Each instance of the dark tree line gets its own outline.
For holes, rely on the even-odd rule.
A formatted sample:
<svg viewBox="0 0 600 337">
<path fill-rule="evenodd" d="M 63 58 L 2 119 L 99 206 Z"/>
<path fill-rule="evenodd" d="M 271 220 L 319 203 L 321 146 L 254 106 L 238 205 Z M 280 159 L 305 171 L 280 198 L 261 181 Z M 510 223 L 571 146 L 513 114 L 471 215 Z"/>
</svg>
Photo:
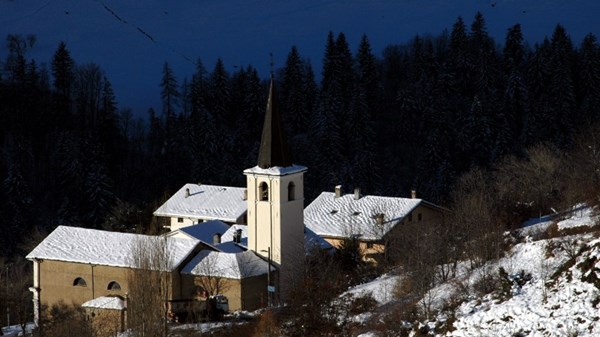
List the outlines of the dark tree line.
<svg viewBox="0 0 600 337">
<path fill-rule="evenodd" d="M 594 35 L 589 35 L 576 47 L 563 27 L 558 24 L 550 37 L 530 48 L 523 39 L 520 24 L 509 28 L 502 47 L 488 35 L 484 18 L 478 12 L 469 28 L 460 17 L 449 31 L 436 36 L 417 36 L 407 43 L 387 46 L 378 58 L 365 35 L 354 51 L 342 33 L 327 35 L 320 77 L 295 46 L 289 53 L 285 64 L 275 72 L 281 107 L 295 162 L 310 167 L 305 184 L 308 200 L 340 183 L 347 188 L 360 187 L 364 193 L 401 196 L 416 188 L 421 197 L 444 204 L 457 177 L 475 167 L 490 169 L 505 155 L 525 157 L 525 149 L 542 142 L 562 151 L 570 148 L 580 127 L 598 119 L 600 98 L 600 48 Z M 267 84 L 251 65 L 228 71 L 221 59 L 209 70 L 198 59 L 195 73 L 180 81 L 166 62 L 156 84 L 161 86 L 162 107 L 149 110 L 146 117 L 135 117 L 129 109 L 117 110 L 116 95 L 101 68 L 95 64 L 80 64 L 73 60 L 65 43 L 60 44 L 48 65 L 27 57 L 28 50 L 35 47 L 35 37 L 7 36 L 5 56 L 0 56 L 0 176 L 1 180 L 0 207 L 3 234 L 0 239 L 0 255 L 16 254 L 20 239 L 35 227 L 48 231 L 60 224 L 119 230 L 148 231 L 151 211 L 186 182 L 244 186 L 242 170 L 255 165 L 266 101 Z"/>
</svg>

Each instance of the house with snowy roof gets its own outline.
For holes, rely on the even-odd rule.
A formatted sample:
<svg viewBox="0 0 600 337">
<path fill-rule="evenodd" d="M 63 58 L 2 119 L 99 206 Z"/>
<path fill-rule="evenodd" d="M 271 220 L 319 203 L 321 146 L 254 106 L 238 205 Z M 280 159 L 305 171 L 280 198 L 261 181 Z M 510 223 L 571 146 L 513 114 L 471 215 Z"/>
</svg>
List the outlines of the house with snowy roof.
<svg viewBox="0 0 600 337">
<path fill-rule="evenodd" d="M 126 233 L 122 233 L 75 227 L 59 226 L 25 257 L 33 263 L 33 288 L 32 286 L 35 322 L 39 321 L 41 306 L 49 307 L 60 302 L 92 305 L 103 297 L 117 297 L 124 301 L 129 288 L 129 277 L 132 271 L 139 268 L 134 255 L 140 245 L 157 246 L 164 243 L 169 251 L 167 263 L 160 268 L 162 272 L 166 272 L 171 282 L 170 300 L 184 298 L 187 291 L 180 286 L 180 270 L 201 250 L 202 246 L 199 241 L 172 237 L 160 237 Z"/>
<path fill-rule="evenodd" d="M 417 197 L 416 192 L 412 191 L 411 198 L 387 197 L 379 196 L 361 195 L 360 189 L 355 189 L 354 193 L 344 194 L 342 190 L 342 186 L 338 185 L 333 192 L 323 192 L 309 205 L 304 209 L 304 222 L 307 228 L 323 238 L 335 247 L 340 247 L 343 241 L 352 238 L 359 240 L 361 250 L 366 260 L 377 261 L 394 242 L 393 237 L 403 230 L 403 223 L 416 222 L 425 225 L 437 222 L 443 222 L 448 210 Z"/>
<path fill-rule="evenodd" d="M 242 224 L 246 223 L 246 213 L 247 209 L 246 192 L 246 188 L 196 184 L 186 184 L 180 189 L 155 211 L 154 215 L 158 217 L 165 217 L 169 219 L 169 223 L 166 227 L 172 230 L 206 221 L 217 220 L 231 224 L 237 223 Z"/>
</svg>

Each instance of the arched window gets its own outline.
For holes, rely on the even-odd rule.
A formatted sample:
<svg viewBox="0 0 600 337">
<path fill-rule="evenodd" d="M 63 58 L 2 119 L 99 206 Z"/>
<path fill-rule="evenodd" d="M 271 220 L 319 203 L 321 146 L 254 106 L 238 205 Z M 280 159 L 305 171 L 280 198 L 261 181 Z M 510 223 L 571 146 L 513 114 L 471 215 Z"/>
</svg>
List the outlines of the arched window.
<svg viewBox="0 0 600 337">
<path fill-rule="evenodd" d="M 73 281 L 73 286 L 83 287 L 87 287 L 87 283 L 86 282 L 83 278 L 79 277 Z"/>
<path fill-rule="evenodd" d="M 269 199 L 269 197 L 268 186 L 266 182 L 262 182 L 259 186 L 259 200 L 262 201 L 268 201 Z"/>
<path fill-rule="evenodd" d="M 119 283 L 115 281 L 113 281 L 108 284 L 107 290 L 112 290 L 117 291 L 121 290 L 121 287 Z"/>
<path fill-rule="evenodd" d="M 291 181 L 288 185 L 288 201 L 296 200 L 295 199 L 295 184 L 292 182 Z"/>
</svg>

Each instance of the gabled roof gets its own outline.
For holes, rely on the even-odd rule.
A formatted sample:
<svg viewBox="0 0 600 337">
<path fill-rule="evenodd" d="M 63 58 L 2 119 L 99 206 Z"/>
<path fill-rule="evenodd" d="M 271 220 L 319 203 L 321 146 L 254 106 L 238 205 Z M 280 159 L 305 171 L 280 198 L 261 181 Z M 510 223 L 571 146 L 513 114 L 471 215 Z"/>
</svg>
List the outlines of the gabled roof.
<svg viewBox="0 0 600 337">
<path fill-rule="evenodd" d="M 239 279 L 266 274 L 269 267 L 268 263 L 251 251 L 247 251 L 239 253 L 230 253 L 218 252 L 206 250 L 202 250 L 182 269 L 182 273 L 203 276 L 209 276 L 233 279 Z"/>
<path fill-rule="evenodd" d="M 170 258 L 168 269 L 172 270 L 178 267 L 193 251 L 200 241 L 177 238 L 172 238 L 106 231 L 75 227 L 59 226 L 51 233 L 35 248 L 27 255 L 27 259 L 36 259 L 61 261 L 110 266 L 136 268 L 135 262 L 132 256 L 134 251 L 138 248 L 140 243 L 151 247 L 166 243 Z"/>
<path fill-rule="evenodd" d="M 153 213 L 156 216 L 192 218 L 194 219 L 213 220 L 219 220 L 227 222 L 234 222 L 239 218 L 244 215 L 247 210 L 247 202 L 244 198 L 244 188 L 209 185 L 186 184 Z M 189 189 L 189 196 L 186 197 L 186 190 Z"/>
<path fill-rule="evenodd" d="M 305 226 L 321 236 L 339 238 L 345 238 L 356 236 L 364 240 L 379 240 L 416 207 L 423 201 L 419 199 L 399 198 L 375 196 L 362 196 L 356 201 L 354 194 L 348 194 L 338 197 L 333 192 L 322 192 L 304 211 L 304 218 Z M 376 214 L 384 214 L 383 225 L 377 225 Z"/>
<path fill-rule="evenodd" d="M 214 244 L 213 243 L 213 238 L 214 234 L 218 234 L 222 235 L 229 230 L 230 226 L 226 224 L 219 220 L 213 220 L 204 222 L 197 224 L 180 228 L 180 229 L 165 234 L 165 236 L 175 236 L 179 234 L 183 234 L 184 236 L 189 238 L 198 240 L 210 245 Z"/>
<path fill-rule="evenodd" d="M 222 243 L 230 242 L 234 242 L 234 237 L 237 231 L 241 229 L 241 239 L 239 244 L 244 247 L 247 247 L 247 236 L 248 238 L 247 229 L 248 227 L 245 225 L 239 225 L 235 224 L 231 226 L 230 226 L 228 230 L 222 235 L 221 240 Z"/>
<path fill-rule="evenodd" d="M 125 302 L 122 298 L 115 296 L 103 296 L 88 301 L 80 305 L 85 308 L 101 309 L 110 310 L 125 310 L 126 308 Z"/>
</svg>

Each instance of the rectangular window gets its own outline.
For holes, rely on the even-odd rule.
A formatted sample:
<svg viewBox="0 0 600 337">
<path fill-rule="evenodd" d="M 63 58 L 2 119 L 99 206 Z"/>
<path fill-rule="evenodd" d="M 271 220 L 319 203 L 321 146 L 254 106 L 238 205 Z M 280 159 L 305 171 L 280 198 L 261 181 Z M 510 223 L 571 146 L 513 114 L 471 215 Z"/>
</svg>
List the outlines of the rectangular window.
<svg viewBox="0 0 600 337">
<path fill-rule="evenodd" d="M 420 212 L 418 215 L 418 221 L 421 221 L 422 219 L 422 215 Z"/>
<path fill-rule="evenodd" d="M 408 215 L 408 220 L 409 222 L 412 221 L 412 213 Z"/>
<path fill-rule="evenodd" d="M 368 249 L 372 249 L 373 247 L 373 243 L 371 242 L 367 242 L 367 247 Z"/>
<path fill-rule="evenodd" d="M 179 223 L 183 223 L 184 222 L 183 218 L 178 218 L 177 221 Z"/>
</svg>

